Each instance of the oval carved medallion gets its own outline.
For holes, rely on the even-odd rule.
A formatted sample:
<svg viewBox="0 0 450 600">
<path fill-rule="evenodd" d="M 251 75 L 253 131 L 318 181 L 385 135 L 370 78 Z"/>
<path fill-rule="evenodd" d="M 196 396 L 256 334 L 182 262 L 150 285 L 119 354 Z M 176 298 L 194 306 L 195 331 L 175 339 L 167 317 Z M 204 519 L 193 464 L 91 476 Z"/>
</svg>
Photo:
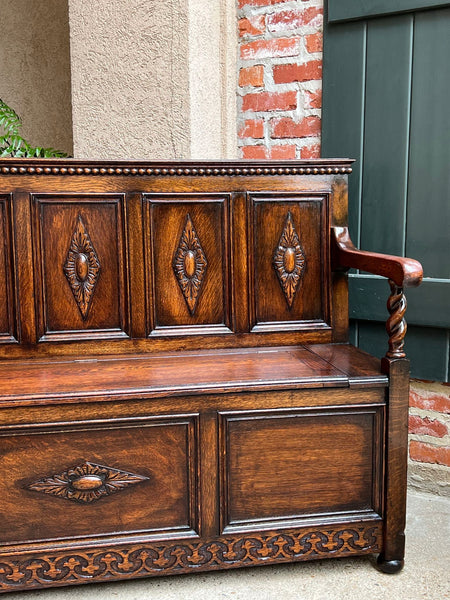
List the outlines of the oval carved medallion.
<svg viewBox="0 0 450 600">
<path fill-rule="evenodd" d="M 291 212 L 289 211 L 286 218 L 285 224 L 273 257 L 273 265 L 276 272 L 289 309 L 291 309 L 294 301 L 295 296 L 298 290 L 301 278 L 305 270 L 306 262 L 301 244 L 293 223 Z"/>
<path fill-rule="evenodd" d="M 173 269 L 190 314 L 194 315 L 208 264 L 190 215 L 188 213 L 185 226 L 180 238 L 173 260 Z"/>
</svg>

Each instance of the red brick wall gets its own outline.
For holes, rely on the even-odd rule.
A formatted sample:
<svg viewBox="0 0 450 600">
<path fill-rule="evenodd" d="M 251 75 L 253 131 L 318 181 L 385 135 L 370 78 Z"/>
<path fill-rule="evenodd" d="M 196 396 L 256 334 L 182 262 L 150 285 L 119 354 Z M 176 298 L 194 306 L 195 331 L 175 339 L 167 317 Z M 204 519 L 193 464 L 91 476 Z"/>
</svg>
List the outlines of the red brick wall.
<svg viewBox="0 0 450 600">
<path fill-rule="evenodd" d="M 238 20 L 240 37 L 239 48 L 239 78 L 238 131 L 241 156 L 245 158 L 267 158 L 280 159 L 313 158 L 320 156 L 320 138 L 323 0 L 238 0 Z"/>
<path fill-rule="evenodd" d="M 412 380 L 411 384 L 410 399 L 409 433 L 410 473 L 410 483 L 418 487 L 444 494 L 450 494 L 450 430 L 450 386 L 445 384 Z"/>
</svg>

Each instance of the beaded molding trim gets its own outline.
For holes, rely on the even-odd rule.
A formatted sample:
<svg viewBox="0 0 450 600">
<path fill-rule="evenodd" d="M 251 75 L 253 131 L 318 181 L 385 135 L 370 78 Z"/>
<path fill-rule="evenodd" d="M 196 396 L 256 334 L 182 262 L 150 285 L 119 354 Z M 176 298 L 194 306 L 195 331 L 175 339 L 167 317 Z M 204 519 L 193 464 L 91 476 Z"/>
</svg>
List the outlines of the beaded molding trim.
<svg viewBox="0 0 450 600">
<path fill-rule="evenodd" d="M 262 167 L 258 166 L 252 167 L 186 167 L 182 168 L 166 167 L 118 167 L 58 166 L 17 166 L 0 166 L 0 173 L 4 174 L 23 175 L 82 175 L 112 176 L 117 175 L 124 176 L 231 176 L 272 175 L 318 175 L 349 174 L 353 171 L 351 167 L 321 167 L 317 166 L 305 167 Z"/>
</svg>

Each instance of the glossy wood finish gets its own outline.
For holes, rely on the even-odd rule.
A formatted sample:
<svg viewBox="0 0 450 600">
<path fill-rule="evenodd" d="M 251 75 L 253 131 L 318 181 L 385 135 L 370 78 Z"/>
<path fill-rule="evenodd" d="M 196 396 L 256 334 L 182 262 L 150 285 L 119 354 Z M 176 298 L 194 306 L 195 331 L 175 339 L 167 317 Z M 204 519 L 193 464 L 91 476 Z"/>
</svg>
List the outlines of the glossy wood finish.
<svg viewBox="0 0 450 600">
<path fill-rule="evenodd" d="M 222 413 L 222 438 L 225 444 L 224 454 L 227 458 L 223 465 L 223 506 L 222 526 L 226 532 L 247 530 L 257 526 L 287 526 L 302 519 L 325 514 L 332 510 L 335 516 L 366 512 L 377 515 L 381 512 L 380 490 L 375 482 L 379 482 L 381 459 L 383 411 L 372 408 L 343 409 L 297 412 L 285 411 L 255 411 L 251 413 Z M 329 462 L 330 454 L 340 467 L 339 471 L 331 472 Z M 311 442 L 321 439 L 320 445 Z"/>
<path fill-rule="evenodd" d="M 404 339 L 407 327 L 404 317 L 406 309 L 406 301 L 403 291 L 403 287 L 415 287 L 421 284 L 423 276 L 423 270 L 420 262 L 407 258 L 397 257 L 359 250 L 354 247 L 346 227 L 337 227 L 332 229 L 333 245 L 333 263 L 336 267 L 355 268 L 388 277 L 391 289 L 391 293 L 387 305 L 388 311 L 390 316 L 386 324 L 386 329 L 389 336 L 389 349 L 386 356 L 390 358 L 404 358 L 406 355 L 404 351 Z"/>
<path fill-rule="evenodd" d="M 127 533 L 140 532 L 149 535 L 164 532 L 186 536 L 191 531 L 197 530 L 196 475 L 197 466 L 195 460 L 197 436 L 195 414 L 188 418 L 172 416 L 168 419 L 130 420 L 113 425 L 109 420 L 92 424 L 41 427 L 37 430 L 1 432 L 1 449 L 8 457 L 8 465 L 4 464 L 0 474 L 1 484 L 5 491 L 2 498 L 2 506 L 8 506 L 8 516 L 4 521 L 0 537 L 3 546 L 24 542 L 33 543 L 70 538 L 80 539 L 114 534 L 125 525 Z M 83 496 L 74 495 L 76 481 L 82 480 L 80 476 L 71 483 L 64 484 L 64 471 L 84 464 L 85 459 L 107 468 L 100 471 L 100 487 L 105 493 L 92 501 L 83 501 Z M 110 467 L 120 471 L 105 479 L 105 471 Z M 120 476 L 121 470 L 132 476 Z M 170 482 L 166 476 L 170 472 Z"/>
<path fill-rule="evenodd" d="M 328 256 L 327 237 L 323 235 L 327 228 L 327 198 L 322 196 L 271 196 L 263 195 L 251 197 L 250 212 L 251 231 L 253 242 L 252 258 L 254 274 L 254 294 L 255 302 L 253 322 L 253 331 L 269 331 L 273 329 L 289 329 L 309 326 L 313 328 L 329 328 L 330 313 L 327 276 L 330 272 L 326 257 Z"/>
<path fill-rule="evenodd" d="M 414 287 L 420 285 L 423 277 L 423 270 L 421 264 L 413 259 L 398 257 L 377 253 L 358 250 L 353 244 L 349 235 L 348 229 L 344 227 L 333 227 L 332 232 L 334 265 L 338 267 L 355 268 L 388 278 L 393 281 L 399 287 Z"/>
<path fill-rule="evenodd" d="M 352 161 L 132 163 L 0 160 L 0 224 L 4 242 L 0 247 L 0 470 L 2 525 L 0 536 L 0 591 L 5 591 L 341 556 L 381 553 L 381 569 L 394 571 L 403 561 L 407 394 L 406 361 L 397 358 L 403 351 L 403 307 L 398 285 L 420 281 L 416 262 L 365 254 L 353 248 L 345 237 L 332 237 L 347 226 L 347 175 Z M 383 363 L 348 344 L 347 268 L 354 262 L 394 279 L 388 325 L 392 355 Z"/>
<path fill-rule="evenodd" d="M 384 358 L 382 362 L 382 369 L 390 376 L 390 384 L 388 402 L 388 415 L 386 436 L 386 464 L 385 513 L 384 528 L 385 542 L 382 552 L 378 558 L 380 569 L 389 573 L 397 572 L 403 567 L 405 542 L 406 500 L 408 445 L 408 404 L 405 400 L 405 396 L 409 393 L 409 361 L 405 359 Z"/>
<path fill-rule="evenodd" d="M 13 316 L 15 295 L 20 308 L 18 337 L 24 343 L 8 347 L 0 343 L 0 357 L 36 356 L 169 351 L 183 348 L 230 347 L 237 345 L 231 333 L 242 333 L 238 345 L 247 347 L 317 342 L 346 341 L 345 283 L 329 269 L 329 227 L 346 221 L 347 175 L 351 170 L 351 161 L 317 161 L 242 163 L 126 163 L 71 161 L 27 161 L 26 166 L 9 158 L 0 163 L 0 194 L 14 205 L 13 214 L 3 213 L 5 227 L 13 229 L 18 261 L 17 280 L 7 308 Z M 294 234 L 282 242 L 289 216 Z M 291 271 L 283 271 L 291 252 L 295 260 Z M 82 282 L 77 280 L 77 269 L 84 273 Z"/>
<path fill-rule="evenodd" d="M 144 355 L 136 356 L 101 357 L 93 359 L 59 360 L 44 363 L 38 360 L 5 362 L 0 364 L 1 406 L 59 403 L 63 399 L 67 402 L 75 402 L 84 397 L 86 401 L 111 400 L 126 395 L 140 398 L 165 397 L 186 394 L 221 394 L 239 391 L 253 391 L 309 388 L 361 386 L 386 387 L 387 379 L 380 371 L 378 361 L 361 366 L 360 352 L 351 346 L 338 346 L 331 357 L 322 358 L 308 347 L 261 348 L 164 354 L 148 357 Z"/>
<path fill-rule="evenodd" d="M 58 341 L 85 338 L 125 337 L 129 334 L 127 308 L 124 217 L 124 195 L 72 195 L 56 196 L 43 194 L 31 196 L 34 219 L 34 258 L 35 276 L 38 283 L 36 302 L 39 324 L 38 340 Z"/>
<path fill-rule="evenodd" d="M 230 266 L 230 230 L 229 225 L 230 195 L 158 195 L 144 195 L 144 233 L 147 248 L 145 259 L 148 287 L 147 308 L 150 335 L 179 335 L 183 333 L 203 333 L 206 327 L 209 332 L 229 333 L 232 316 L 230 302 L 231 279 Z"/>
<path fill-rule="evenodd" d="M 0 195 L 0 232 L 3 243 L 0 244 L 0 342 L 4 341 L 9 342 L 15 341 L 17 337 L 15 316 L 16 314 L 16 300 L 14 292 L 15 288 L 14 281 L 14 251 L 12 242 L 10 213 L 11 209 L 11 199 L 10 195 Z"/>
</svg>

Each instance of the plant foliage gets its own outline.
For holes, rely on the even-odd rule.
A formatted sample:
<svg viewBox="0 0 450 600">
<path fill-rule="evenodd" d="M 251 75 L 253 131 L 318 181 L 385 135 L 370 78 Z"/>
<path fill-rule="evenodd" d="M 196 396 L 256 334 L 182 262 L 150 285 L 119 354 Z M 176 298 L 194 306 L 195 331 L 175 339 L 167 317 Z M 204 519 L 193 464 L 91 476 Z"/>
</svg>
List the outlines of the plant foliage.
<svg viewBox="0 0 450 600">
<path fill-rule="evenodd" d="M 27 141 L 20 136 L 19 131 L 22 125 L 22 121 L 13 109 L 0 99 L 0 157 L 37 158 L 59 158 L 67 156 L 67 154 L 52 148 L 34 147 L 30 145 Z"/>
</svg>

